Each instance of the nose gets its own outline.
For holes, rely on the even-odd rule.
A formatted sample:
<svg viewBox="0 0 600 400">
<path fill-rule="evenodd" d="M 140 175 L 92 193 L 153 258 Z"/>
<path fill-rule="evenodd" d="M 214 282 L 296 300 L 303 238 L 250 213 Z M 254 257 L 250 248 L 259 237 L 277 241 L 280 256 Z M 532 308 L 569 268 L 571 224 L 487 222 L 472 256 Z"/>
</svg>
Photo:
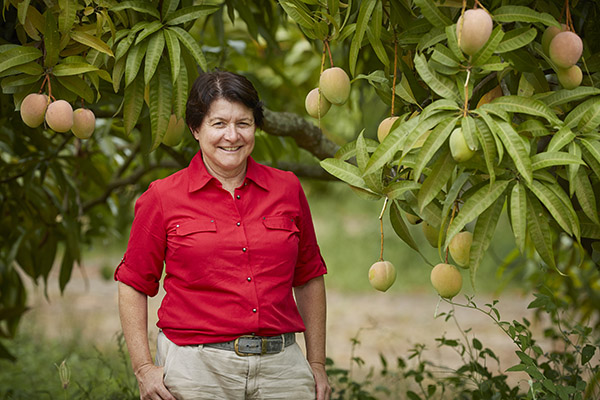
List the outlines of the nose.
<svg viewBox="0 0 600 400">
<path fill-rule="evenodd" d="M 237 139 L 239 135 L 237 128 L 235 123 L 229 123 L 231 124 L 227 124 L 224 135 L 224 139 L 225 139 L 231 142 L 235 142 Z"/>
</svg>

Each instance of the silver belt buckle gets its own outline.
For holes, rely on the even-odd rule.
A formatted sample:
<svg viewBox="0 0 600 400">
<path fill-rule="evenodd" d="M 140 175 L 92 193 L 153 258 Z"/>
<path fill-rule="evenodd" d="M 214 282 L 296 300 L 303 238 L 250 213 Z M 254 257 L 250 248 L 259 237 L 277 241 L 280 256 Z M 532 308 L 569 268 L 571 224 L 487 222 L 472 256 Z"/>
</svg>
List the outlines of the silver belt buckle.
<svg viewBox="0 0 600 400">
<path fill-rule="evenodd" d="M 239 356 L 245 357 L 255 355 L 262 355 L 266 354 L 267 350 L 267 339 L 263 337 L 259 337 L 250 335 L 242 335 L 234 340 L 234 349 L 235 353 Z M 261 340 L 261 353 L 254 353 L 244 352 L 239 349 L 239 340 L 245 338 L 256 340 Z"/>
</svg>

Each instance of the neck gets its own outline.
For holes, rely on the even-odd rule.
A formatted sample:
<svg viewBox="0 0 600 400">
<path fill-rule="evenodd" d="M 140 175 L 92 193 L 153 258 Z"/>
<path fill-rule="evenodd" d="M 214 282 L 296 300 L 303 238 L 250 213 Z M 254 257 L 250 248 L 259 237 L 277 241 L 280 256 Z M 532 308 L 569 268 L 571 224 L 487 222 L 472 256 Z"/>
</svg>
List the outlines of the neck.
<svg viewBox="0 0 600 400">
<path fill-rule="evenodd" d="M 220 182 L 223 188 L 230 192 L 232 195 L 237 187 L 241 186 L 245 179 L 246 173 L 247 162 L 245 162 L 238 168 L 234 170 L 230 171 L 221 171 L 217 168 L 215 168 L 208 163 L 209 162 L 204 161 L 205 166 L 208 172 Z"/>
</svg>

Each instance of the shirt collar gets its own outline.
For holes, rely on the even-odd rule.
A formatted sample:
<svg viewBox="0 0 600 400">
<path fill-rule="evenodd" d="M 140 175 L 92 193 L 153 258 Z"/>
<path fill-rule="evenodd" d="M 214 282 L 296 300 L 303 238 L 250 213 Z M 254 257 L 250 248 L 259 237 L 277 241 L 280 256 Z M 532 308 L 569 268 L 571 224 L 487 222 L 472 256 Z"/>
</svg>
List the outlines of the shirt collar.
<svg viewBox="0 0 600 400">
<path fill-rule="evenodd" d="M 210 181 L 215 178 L 208 172 L 203 161 L 201 151 L 198 151 L 189 164 L 188 171 L 189 180 L 188 191 L 193 192 L 201 189 Z M 255 183 L 260 187 L 268 191 L 267 178 L 264 172 L 260 166 L 252 157 L 248 157 L 247 164 L 246 179 Z"/>
</svg>

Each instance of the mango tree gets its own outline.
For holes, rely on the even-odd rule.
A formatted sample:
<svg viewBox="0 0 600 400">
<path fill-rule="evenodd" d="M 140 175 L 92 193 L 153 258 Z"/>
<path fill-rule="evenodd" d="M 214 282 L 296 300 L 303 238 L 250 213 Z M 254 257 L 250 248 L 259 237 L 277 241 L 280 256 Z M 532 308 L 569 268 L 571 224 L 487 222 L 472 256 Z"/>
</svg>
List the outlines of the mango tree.
<svg viewBox="0 0 600 400">
<path fill-rule="evenodd" d="M 568 237 L 569 266 L 597 257 L 600 223 L 597 210 L 600 177 L 599 102 L 596 75 L 600 68 L 598 32 L 594 23 L 599 7 L 589 2 L 548 0 L 534 1 L 378 0 L 360 1 L 318 0 L 245 1 L 139 0 L 3 0 L 0 49 L 0 138 L 1 154 L 0 337 L 13 337 L 27 304 L 23 275 L 45 285 L 53 268 L 59 269 L 59 287 L 64 290 L 86 244 L 127 228 L 132 202 L 153 178 L 186 165 L 196 151 L 191 135 L 179 136 L 189 85 L 200 71 L 225 68 L 246 74 L 257 86 L 268 107 L 264 132 L 258 132 L 255 156 L 262 161 L 295 171 L 300 175 L 329 179 L 333 176 L 349 184 L 360 196 L 384 201 L 396 233 L 408 246 L 420 251 L 405 221 L 424 221 L 438 247 L 440 264 L 449 261 L 447 250 L 454 237 L 468 228 L 474 231 L 467 264 L 472 282 L 494 234 L 501 211 L 506 207 L 518 252 L 560 271 L 565 269 L 559 238 Z M 48 102 L 64 100 L 76 108 L 89 109 L 95 114 L 95 130 L 88 139 L 50 127 L 50 123 L 29 124 L 21 118 L 22 101 L 33 92 L 45 95 Z M 327 119 L 319 93 L 306 116 L 304 95 L 318 86 L 320 72 L 339 67 L 352 79 L 347 103 L 331 107 L 345 118 Z M 582 56 L 566 65 L 550 39 L 545 51 L 542 35 L 549 29 L 576 34 L 582 41 Z M 473 11 L 488 23 L 482 33 L 472 34 L 468 15 Z M 376 140 L 374 116 L 390 117 L 391 126 Z M 0 344 L 0 356 L 11 356 Z"/>
</svg>

